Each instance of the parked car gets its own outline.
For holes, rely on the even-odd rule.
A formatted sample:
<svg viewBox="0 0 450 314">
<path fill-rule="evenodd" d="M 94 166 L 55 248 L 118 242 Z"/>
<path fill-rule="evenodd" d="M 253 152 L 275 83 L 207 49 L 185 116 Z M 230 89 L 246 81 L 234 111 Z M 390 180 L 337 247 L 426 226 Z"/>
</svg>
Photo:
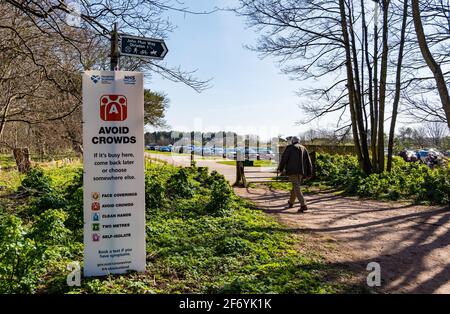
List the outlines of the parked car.
<svg viewBox="0 0 450 314">
<path fill-rule="evenodd" d="M 244 159 L 247 155 L 249 160 L 257 160 L 258 158 L 258 153 L 256 149 L 254 148 L 248 147 L 250 148 L 245 148 L 243 151 L 244 157 Z"/>
<path fill-rule="evenodd" d="M 272 150 L 268 149 L 261 149 L 260 147 L 259 151 L 258 156 L 259 154 L 259 159 L 266 160 L 271 160 L 275 159 L 275 155 Z"/>
<path fill-rule="evenodd" d="M 438 150 L 433 148 L 429 148 L 431 149 L 428 149 L 429 154 L 430 154 L 436 157 L 441 157 L 443 154 Z"/>
<path fill-rule="evenodd" d="M 150 144 L 151 145 L 146 145 L 146 149 L 154 151 L 157 150 L 156 147 L 156 145 Z"/>
<path fill-rule="evenodd" d="M 173 151 L 171 149 L 171 147 L 167 146 L 161 146 L 159 149 L 160 152 L 169 152 Z"/>
<path fill-rule="evenodd" d="M 202 148 L 200 147 L 194 147 L 193 151 L 194 149 L 194 154 L 199 155 L 203 154 L 202 153 Z"/>
<path fill-rule="evenodd" d="M 406 149 L 399 153 L 399 156 L 403 158 L 405 161 L 410 162 L 414 162 L 418 160 L 418 157 L 415 151 Z"/>
<path fill-rule="evenodd" d="M 235 159 L 236 154 L 236 150 L 233 148 L 226 148 L 225 150 L 226 158 L 231 159 Z"/>
<path fill-rule="evenodd" d="M 214 147 L 212 150 L 212 154 L 218 156 L 222 156 L 224 152 L 224 149 L 220 147 Z"/>
<path fill-rule="evenodd" d="M 203 147 L 203 155 L 205 156 L 209 156 L 213 154 L 213 149 L 210 147 Z M 201 151 L 200 153 L 202 153 Z"/>
</svg>

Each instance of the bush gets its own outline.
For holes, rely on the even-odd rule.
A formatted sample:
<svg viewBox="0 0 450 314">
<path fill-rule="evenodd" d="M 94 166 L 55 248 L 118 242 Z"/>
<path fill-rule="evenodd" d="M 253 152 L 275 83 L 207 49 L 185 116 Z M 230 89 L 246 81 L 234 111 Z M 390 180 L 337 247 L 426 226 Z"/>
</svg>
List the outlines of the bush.
<svg viewBox="0 0 450 314">
<path fill-rule="evenodd" d="M 342 188 L 348 194 L 371 198 L 395 200 L 402 198 L 413 199 L 417 201 L 438 204 L 447 204 L 450 200 L 450 171 L 448 167 L 444 168 L 439 168 L 432 170 L 422 164 L 405 162 L 402 158 L 394 157 L 391 172 L 375 173 L 366 175 L 361 171 L 356 157 L 352 156 L 343 156 L 335 155 L 321 154 L 317 156 L 316 171 L 316 175 L 318 179 L 333 187 Z"/>
<path fill-rule="evenodd" d="M 176 173 L 170 177 L 167 183 L 166 191 L 166 196 L 171 199 L 180 198 L 190 198 L 194 195 L 195 187 L 193 181 L 190 177 L 190 172 L 189 168 L 180 168 L 177 173 Z"/>
<path fill-rule="evenodd" d="M 204 167 L 192 167 L 191 170 L 194 174 L 194 179 L 199 182 L 202 186 L 207 187 L 208 187 L 211 182 L 211 177 L 208 173 L 208 168 Z"/>
<path fill-rule="evenodd" d="M 357 158 L 353 156 L 332 155 L 326 154 L 319 154 L 316 161 L 316 174 L 318 179 L 328 183 L 333 186 L 342 187 L 349 193 L 355 193 L 360 183 L 360 180 L 363 174 L 358 164 Z"/>
<path fill-rule="evenodd" d="M 446 168 L 442 168 L 436 169 L 432 171 L 428 171 L 424 177 L 421 191 L 419 195 L 419 200 L 424 201 L 428 201 L 431 203 L 446 204 L 450 203 L 450 168 L 448 167 Z"/>
<path fill-rule="evenodd" d="M 51 192 L 43 195 L 39 197 L 34 199 L 31 203 L 30 209 L 30 213 L 34 215 L 39 214 L 47 210 L 48 209 L 57 209 L 64 208 L 67 204 L 67 202 L 65 198 L 59 194 L 55 192 Z"/>
<path fill-rule="evenodd" d="M 164 208 L 165 202 L 165 192 L 166 192 L 164 179 L 159 175 L 153 173 L 147 172 L 145 178 L 145 197 L 146 207 L 147 211 Z"/>
<path fill-rule="evenodd" d="M 34 270 L 41 260 L 43 256 L 43 252 L 37 248 L 33 240 L 26 235 L 28 231 L 20 218 L 11 215 L 0 217 L 0 293 L 29 292 L 33 291 L 37 280 L 37 276 Z"/>
<path fill-rule="evenodd" d="M 55 245 L 61 245 L 67 243 L 68 237 L 71 232 L 66 228 L 65 223 L 68 216 L 66 212 L 62 210 L 58 209 L 50 209 L 39 215 L 32 227 L 30 234 L 30 237 L 36 241 L 40 247 L 45 246 L 45 248 Z"/>
<path fill-rule="evenodd" d="M 67 202 L 65 207 L 67 215 L 67 219 L 65 223 L 68 229 L 72 231 L 77 237 L 81 242 L 82 238 L 82 232 L 84 216 L 83 199 L 83 168 L 75 169 L 75 174 L 70 182 L 67 183 L 63 192 L 63 196 Z M 60 208 L 58 207 L 52 207 L 55 208 Z"/>
<path fill-rule="evenodd" d="M 22 189 L 31 190 L 32 195 L 39 195 L 43 193 L 48 193 L 52 191 L 51 184 L 51 179 L 45 175 L 43 170 L 40 168 L 32 168 L 23 179 L 20 188 Z"/>
<path fill-rule="evenodd" d="M 229 214 L 233 208 L 233 191 L 227 181 L 222 177 L 215 176 L 215 178 L 220 178 L 215 180 L 211 187 L 211 197 L 209 202 L 206 208 L 206 212 L 213 215 L 222 216 Z"/>
<path fill-rule="evenodd" d="M 30 293 L 35 291 L 40 279 L 45 272 L 48 260 L 57 260 L 61 258 L 60 251 L 64 251 L 69 242 L 70 231 L 63 225 L 68 215 L 62 210 L 56 210 L 50 209 L 39 215 L 30 227 L 26 227 L 20 218 L 12 215 L 4 216 L 0 216 L 0 293 Z"/>
</svg>

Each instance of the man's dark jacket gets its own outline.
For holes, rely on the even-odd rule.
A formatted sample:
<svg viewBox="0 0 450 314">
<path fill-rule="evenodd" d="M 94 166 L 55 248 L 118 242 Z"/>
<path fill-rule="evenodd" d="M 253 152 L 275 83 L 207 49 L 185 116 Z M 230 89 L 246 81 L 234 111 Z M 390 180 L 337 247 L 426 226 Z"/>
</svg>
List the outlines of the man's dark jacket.
<svg viewBox="0 0 450 314">
<path fill-rule="evenodd" d="M 285 170 L 286 175 L 294 175 L 299 174 L 305 177 L 311 177 L 312 173 L 312 163 L 307 149 L 303 146 L 297 143 L 298 144 L 294 144 L 288 145 L 282 155 L 280 163 L 278 169 L 281 173 Z"/>
</svg>

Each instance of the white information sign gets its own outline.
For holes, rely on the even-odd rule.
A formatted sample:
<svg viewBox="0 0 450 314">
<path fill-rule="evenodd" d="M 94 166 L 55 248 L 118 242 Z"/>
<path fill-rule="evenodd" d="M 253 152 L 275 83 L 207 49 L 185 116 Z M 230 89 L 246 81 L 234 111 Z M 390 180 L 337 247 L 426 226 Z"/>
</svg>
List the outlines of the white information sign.
<svg viewBox="0 0 450 314">
<path fill-rule="evenodd" d="M 144 132 L 144 103 L 143 74 L 138 72 L 112 71 L 86 71 L 83 75 L 83 137 L 84 159 L 84 276 L 99 276 L 113 274 L 122 274 L 128 271 L 145 271 L 146 261 L 145 229 Z"/>
</svg>

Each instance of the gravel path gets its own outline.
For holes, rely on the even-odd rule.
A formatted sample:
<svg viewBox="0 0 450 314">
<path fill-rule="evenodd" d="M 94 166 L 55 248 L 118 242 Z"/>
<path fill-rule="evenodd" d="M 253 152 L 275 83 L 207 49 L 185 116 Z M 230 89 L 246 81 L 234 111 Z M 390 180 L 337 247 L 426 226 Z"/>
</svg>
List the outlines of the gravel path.
<svg viewBox="0 0 450 314">
<path fill-rule="evenodd" d="M 316 245 L 325 247 L 332 242 L 338 250 L 321 250 L 329 263 L 337 263 L 345 265 L 356 270 L 364 281 L 368 273 L 365 268 L 369 262 L 378 262 L 381 267 L 382 286 L 377 291 L 391 293 L 450 293 L 450 211 L 448 207 L 417 206 L 402 202 L 385 202 L 362 200 L 355 198 L 338 196 L 330 193 L 321 193 L 305 197 L 311 210 L 303 214 L 297 213 L 297 208 L 287 209 L 288 193 L 261 188 L 235 188 L 236 194 L 250 200 L 267 213 L 277 216 L 281 223 L 288 226 L 288 232 L 315 235 Z"/>
</svg>

